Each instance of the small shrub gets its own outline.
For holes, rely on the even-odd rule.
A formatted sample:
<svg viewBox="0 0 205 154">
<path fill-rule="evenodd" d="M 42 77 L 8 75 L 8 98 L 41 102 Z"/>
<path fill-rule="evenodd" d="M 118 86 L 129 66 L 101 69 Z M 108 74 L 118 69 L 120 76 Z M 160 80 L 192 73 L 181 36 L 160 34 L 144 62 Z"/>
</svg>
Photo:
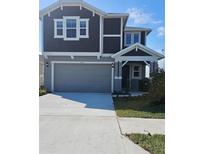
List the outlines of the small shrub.
<svg viewBox="0 0 205 154">
<path fill-rule="evenodd" d="M 149 90 L 149 96 L 153 102 L 153 103 L 157 105 L 160 104 L 164 104 L 165 102 L 165 74 L 164 70 L 161 70 L 157 73 L 156 73 L 152 76 Z"/>
<path fill-rule="evenodd" d="M 139 81 L 139 90 L 144 92 L 148 92 L 150 87 L 150 79 L 149 78 L 145 78 Z"/>
<path fill-rule="evenodd" d="M 47 94 L 47 91 L 45 87 L 41 86 L 39 89 L 39 96 L 41 96 Z"/>
</svg>

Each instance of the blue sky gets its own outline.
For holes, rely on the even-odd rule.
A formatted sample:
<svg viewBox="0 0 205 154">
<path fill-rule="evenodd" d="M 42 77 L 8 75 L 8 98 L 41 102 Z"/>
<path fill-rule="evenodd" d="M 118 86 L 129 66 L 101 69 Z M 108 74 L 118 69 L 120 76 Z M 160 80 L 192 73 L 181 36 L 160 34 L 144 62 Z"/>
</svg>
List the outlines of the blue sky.
<svg viewBox="0 0 205 154">
<path fill-rule="evenodd" d="M 125 13 L 125 12 L 130 14 L 127 24 L 127 25 L 131 26 L 142 27 L 152 28 L 152 31 L 147 38 L 147 46 L 159 52 L 161 52 L 165 47 L 165 40 L 164 35 L 165 27 L 164 29 L 165 17 L 164 0 L 83 0 L 90 4 L 106 12 L 111 13 Z M 58 1 L 56 0 L 39 0 L 40 9 L 42 9 L 46 7 L 54 2 Z"/>
</svg>

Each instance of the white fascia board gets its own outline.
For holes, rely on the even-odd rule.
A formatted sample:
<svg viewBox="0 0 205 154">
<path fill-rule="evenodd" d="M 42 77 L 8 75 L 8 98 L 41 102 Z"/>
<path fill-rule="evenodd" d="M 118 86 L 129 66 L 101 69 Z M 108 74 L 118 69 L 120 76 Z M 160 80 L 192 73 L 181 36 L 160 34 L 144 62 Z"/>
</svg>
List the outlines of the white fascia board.
<svg viewBox="0 0 205 154">
<path fill-rule="evenodd" d="M 99 56 L 106 57 L 110 57 L 114 54 L 102 54 L 99 52 L 43 52 L 42 54 L 45 56 Z"/>
<path fill-rule="evenodd" d="M 106 61 L 99 62 L 85 61 L 51 61 L 51 64 L 57 64 L 55 63 L 62 64 L 113 64 L 113 62 L 104 62 Z"/>
<path fill-rule="evenodd" d="M 118 17 L 116 18 L 121 17 L 129 17 L 129 14 L 127 13 L 116 13 L 112 14 L 111 12 L 111 14 L 107 13 L 105 16 L 105 18 L 113 18 Z"/>
<path fill-rule="evenodd" d="M 82 3 L 84 6 L 90 8 L 88 9 L 92 9 L 92 11 L 93 11 L 99 15 L 104 15 L 107 13 L 103 11 L 87 3 L 83 1 L 82 2 Z"/>
<path fill-rule="evenodd" d="M 118 57 L 114 60 L 117 61 L 157 61 L 158 60 L 157 57 L 151 56 L 120 56 L 122 57 Z"/>
<path fill-rule="evenodd" d="M 151 55 L 154 57 L 157 57 L 157 59 L 163 59 L 164 57 L 165 56 L 147 47 L 145 47 L 145 46 L 138 43 L 136 43 L 122 50 L 111 56 L 113 58 L 117 58 L 127 53 L 136 48 L 136 52 L 138 48 Z"/>
<path fill-rule="evenodd" d="M 97 56 L 101 54 L 98 52 L 43 52 L 43 55 L 50 56 Z"/>
<path fill-rule="evenodd" d="M 149 54 L 157 56 L 159 59 L 163 59 L 164 57 L 165 56 L 160 53 L 151 49 L 152 48 L 149 48 L 141 44 L 137 43 L 137 48 L 138 48 L 148 53 Z"/>
<path fill-rule="evenodd" d="M 40 19 L 46 14 L 49 12 L 51 12 L 59 7 L 61 7 L 60 3 L 58 2 L 60 1 L 56 2 L 41 10 L 40 11 L 40 15 L 39 13 Z"/>
<path fill-rule="evenodd" d="M 146 36 L 153 30 L 151 29 L 143 29 L 139 28 L 131 29 L 125 27 L 124 32 L 136 32 L 140 31 L 138 32 L 145 31 L 146 32 Z"/>
<path fill-rule="evenodd" d="M 70 1 L 60 1 L 56 2 L 41 10 L 40 13 L 40 18 L 46 14 L 53 11 L 58 8 L 64 6 L 79 6 L 79 9 L 83 7 L 93 12 L 93 11 L 97 14 L 101 16 L 101 15 L 105 15 L 107 14 L 103 11 L 83 1 L 75 1 L 77 2 L 72 1 L 68 2 Z"/>
<path fill-rule="evenodd" d="M 128 18 L 129 16 L 129 14 L 127 13 L 107 13 L 87 3 L 83 1 L 75 1 L 77 2 L 72 1 L 68 2 L 70 1 L 59 1 L 57 2 L 56 2 L 45 8 L 40 11 L 40 19 L 45 15 L 59 8 L 62 8 L 64 6 L 79 6 L 79 9 L 83 9 L 81 8 L 83 7 L 95 13 L 96 14 L 97 14 L 104 17 L 105 18 L 116 18 L 114 17 L 119 18 L 119 17 Z"/>
</svg>

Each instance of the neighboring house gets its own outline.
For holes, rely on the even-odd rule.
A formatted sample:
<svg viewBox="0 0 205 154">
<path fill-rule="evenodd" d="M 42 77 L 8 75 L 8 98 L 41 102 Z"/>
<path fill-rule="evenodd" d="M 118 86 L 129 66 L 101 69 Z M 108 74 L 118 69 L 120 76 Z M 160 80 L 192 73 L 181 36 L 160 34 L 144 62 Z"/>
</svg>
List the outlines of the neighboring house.
<svg viewBox="0 0 205 154">
<path fill-rule="evenodd" d="M 42 35 L 43 39 L 43 54 L 45 57 L 45 86 L 49 91 L 56 92 L 108 92 L 121 91 L 129 85 L 130 90 L 134 91 L 138 91 L 139 80 L 145 78 L 145 66 L 164 58 L 163 55 L 147 47 L 146 46 L 146 38 L 151 31 L 149 28 L 125 27 L 130 14 L 124 13 L 107 13 L 92 6 L 81 0 L 60 0 L 40 11 L 40 19 L 42 22 L 43 31 Z"/>
<path fill-rule="evenodd" d="M 39 55 L 39 87 L 42 86 L 44 86 L 44 57 L 41 55 Z"/>
</svg>

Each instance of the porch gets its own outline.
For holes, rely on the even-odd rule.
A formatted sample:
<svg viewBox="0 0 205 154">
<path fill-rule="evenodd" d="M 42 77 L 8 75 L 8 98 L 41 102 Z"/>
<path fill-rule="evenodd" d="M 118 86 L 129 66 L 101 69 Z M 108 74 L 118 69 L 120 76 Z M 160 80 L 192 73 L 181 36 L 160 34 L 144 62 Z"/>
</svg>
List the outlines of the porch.
<svg viewBox="0 0 205 154">
<path fill-rule="evenodd" d="M 137 92 L 138 92 L 142 89 L 140 87 L 140 83 L 146 76 L 146 64 L 144 62 L 138 61 L 140 62 L 128 62 L 123 66 L 122 67 L 122 91 Z M 125 63 L 124 61 L 123 63 Z M 147 75 L 149 75 L 148 73 Z"/>
<path fill-rule="evenodd" d="M 115 59 L 114 72 L 114 87 L 115 91 L 122 92 L 138 92 L 142 89 L 140 87 L 143 79 L 147 78 L 145 77 L 150 77 L 150 73 L 151 74 L 158 71 L 158 60 L 159 60 L 165 57 L 161 54 L 138 43 L 124 49 L 117 53 L 111 56 Z"/>
</svg>

